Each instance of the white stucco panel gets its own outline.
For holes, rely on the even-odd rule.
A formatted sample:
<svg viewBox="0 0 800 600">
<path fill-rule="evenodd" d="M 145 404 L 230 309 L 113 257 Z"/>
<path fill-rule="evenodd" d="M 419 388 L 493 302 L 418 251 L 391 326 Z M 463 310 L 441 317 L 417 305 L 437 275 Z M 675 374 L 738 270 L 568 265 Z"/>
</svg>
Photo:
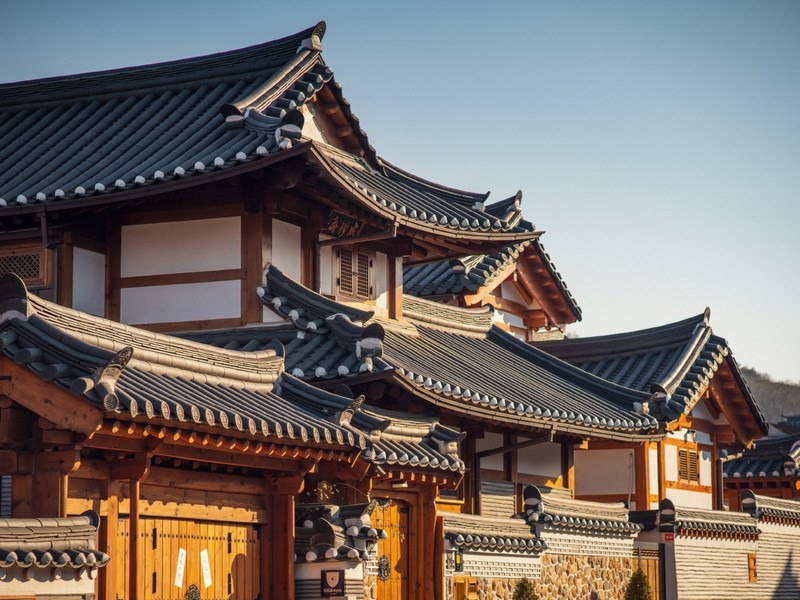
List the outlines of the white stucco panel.
<svg viewBox="0 0 800 600">
<path fill-rule="evenodd" d="M 220 218 L 123 226 L 121 230 L 121 259 L 120 272 L 122 277 L 126 277 L 236 269 L 241 268 L 241 226 L 239 217 Z"/>
<path fill-rule="evenodd" d="M 665 478 L 666 481 L 678 481 L 678 452 L 676 446 L 669 444 L 664 444 L 664 456 Z"/>
<path fill-rule="evenodd" d="M 276 219 L 272 219 L 272 264 L 292 279 L 299 282 L 301 278 L 301 227 Z"/>
<path fill-rule="evenodd" d="M 105 255 L 75 246 L 73 250 L 73 268 L 72 287 L 73 293 L 72 308 L 98 316 L 104 316 L 105 310 Z"/>
<path fill-rule="evenodd" d="M 670 488 L 668 487 L 666 491 L 666 496 L 677 506 L 689 508 L 713 509 L 713 501 L 712 494 L 705 492 Z"/>
<path fill-rule="evenodd" d="M 232 318 L 239 318 L 241 311 L 241 280 L 128 288 L 121 289 L 121 322 L 129 324 L 166 323 Z"/>
<path fill-rule="evenodd" d="M 476 452 L 495 449 L 503 446 L 504 437 L 500 434 L 492 433 L 486 433 L 484 438 L 476 440 Z M 488 456 L 481 459 L 481 468 L 497 470 L 503 470 L 503 453 Z"/>
<path fill-rule="evenodd" d="M 606 449 L 601 450 L 575 450 L 574 455 L 575 477 L 575 491 L 577 495 L 616 494 L 624 493 L 626 494 L 635 489 L 635 470 L 633 466 L 633 450 L 625 449 Z"/>
<path fill-rule="evenodd" d="M 519 474 L 537 475 L 555 479 L 561 476 L 561 447 L 559 443 L 545 442 L 538 445 L 521 448 L 518 452 L 518 461 L 517 466 Z"/>
<path fill-rule="evenodd" d="M 375 256 L 374 271 L 374 279 L 375 291 L 376 307 L 386 310 L 388 309 L 388 284 L 387 286 L 389 264 L 388 266 L 388 257 L 385 253 L 376 252 Z"/>
</svg>

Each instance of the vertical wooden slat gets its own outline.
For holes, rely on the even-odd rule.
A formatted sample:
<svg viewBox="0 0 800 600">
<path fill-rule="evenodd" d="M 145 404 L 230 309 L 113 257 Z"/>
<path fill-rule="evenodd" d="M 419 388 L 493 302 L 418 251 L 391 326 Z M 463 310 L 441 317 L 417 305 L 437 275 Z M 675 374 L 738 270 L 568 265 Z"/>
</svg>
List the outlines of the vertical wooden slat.
<svg viewBox="0 0 800 600">
<path fill-rule="evenodd" d="M 73 284 L 74 258 L 72 234 L 69 232 L 65 232 L 63 242 L 57 249 L 57 277 L 55 294 L 56 302 L 63 306 L 72 307 L 73 299 Z"/>
<path fill-rule="evenodd" d="M 99 589 L 105 598 L 115 598 L 116 593 L 122 591 L 118 586 L 118 571 L 120 561 L 116 558 L 125 554 L 125 547 L 119 543 L 120 538 L 119 493 L 119 481 L 111 480 L 105 480 L 103 484 L 106 501 L 106 512 L 101 517 L 99 537 L 99 549 L 115 559 L 109 562 L 105 568 L 99 570 Z"/>
<path fill-rule="evenodd" d="M 643 442 L 634 446 L 635 480 L 635 491 L 634 498 L 636 510 L 649 510 L 649 443 Z"/>
<path fill-rule="evenodd" d="M 129 484 L 130 490 L 129 541 L 129 546 L 128 550 L 129 560 L 129 583 L 128 598 L 142 598 L 142 590 L 140 585 L 138 576 L 139 572 L 139 553 L 140 549 L 139 536 L 139 512 L 140 482 L 135 479 L 131 479 Z"/>
<path fill-rule="evenodd" d="M 119 321 L 121 310 L 120 304 L 121 298 L 121 292 L 117 283 L 112 289 L 112 282 L 119 281 L 121 269 L 121 226 L 112 224 L 108 228 L 107 232 L 108 248 L 108 258 L 106 261 L 106 276 L 105 289 L 108 291 L 105 309 L 105 314 L 109 320 Z"/>
</svg>

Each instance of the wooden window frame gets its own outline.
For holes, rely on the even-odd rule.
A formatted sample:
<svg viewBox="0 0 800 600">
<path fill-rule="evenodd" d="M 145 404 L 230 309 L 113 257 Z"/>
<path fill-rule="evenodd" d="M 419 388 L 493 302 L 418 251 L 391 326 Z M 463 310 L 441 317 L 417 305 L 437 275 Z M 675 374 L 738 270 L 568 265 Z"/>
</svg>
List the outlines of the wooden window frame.
<svg viewBox="0 0 800 600">
<path fill-rule="evenodd" d="M 0 248 L 0 260 L 7 257 L 20 256 L 38 256 L 39 262 L 39 277 L 33 278 L 27 278 L 20 276 L 28 288 L 33 290 L 53 287 L 53 272 L 51 256 L 51 251 L 44 247 L 31 244 L 17 244 L 6 246 Z"/>
<path fill-rule="evenodd" d="M 684 483 L 695 485 L 700 485 L 700 457 L 698 449 L 688 448 L 678 448 L 678 481 Z"/>
<path fill-rule="evenodd" d="M 375 252 L 368 250 L 364 250 L 352 245 L 336 246 L 335 253 L 334 284 L 335 295 L 337 299 L 356 301 L 370 301 L 375 299 Z M 366 269 L 360 264 L 362 260 L 366 263 Z M 344 273 L 343 269 L 350 269 Z M 349 257 L 349 263 L 345 260 Z"/>
</svg>

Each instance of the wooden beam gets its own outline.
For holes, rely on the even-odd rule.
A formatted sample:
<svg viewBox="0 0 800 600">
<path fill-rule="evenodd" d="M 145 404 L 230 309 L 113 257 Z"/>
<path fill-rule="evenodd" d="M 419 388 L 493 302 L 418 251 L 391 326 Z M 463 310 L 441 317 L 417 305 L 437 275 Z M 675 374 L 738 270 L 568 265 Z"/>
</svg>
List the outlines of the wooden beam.
<svg viewBox="0 0 800 600">
<path fill-rule="evenodd" d="M 262 584 L 269 587 L 261 587 L 265 597 L 295 600 L 294 579 L 294 511 L 295 499 L 293 494 L 267 494 L 268 511 L 271 517 L 267 524 L 266 547 L 262 542 L 262 560 L 267 559 L 264 571 L 268 571 L 268 579 L 261 578 Z M 269 594 L 264 593 L 269 589 Z"/>
<path fill-rule="evenodd" d="M 151 455 L 148 453 L 140 453 L 131 458 L 112 460 L 110 467 L 110 478 L 113 480 L 135 480 L 140 481 L 144 479 L 148 476 L 151 464 Z"/>
<path fill-rule="evenodd" d="M 89 434 L 93 433 L 103 421 L 103 415 L 101 411 L 91 406 L 83 398 L 75 396 L 51 383 L 45 382 L 26 368 L 15 363 L 4 355 L 0 360 L 0 373 L 11 377 L 0 382 L 0 391 L 20 405 L 34 413 L 51 421 L 60 429 Z"/>
</svg>

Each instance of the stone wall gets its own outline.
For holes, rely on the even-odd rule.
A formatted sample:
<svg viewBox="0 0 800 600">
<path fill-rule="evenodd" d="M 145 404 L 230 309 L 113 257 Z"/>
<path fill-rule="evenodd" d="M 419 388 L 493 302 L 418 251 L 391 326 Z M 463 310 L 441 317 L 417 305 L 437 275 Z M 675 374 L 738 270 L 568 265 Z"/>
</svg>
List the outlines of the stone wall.
<svg viewBox="0 0 800 600">
<path fill-rule="evenodd" d="M 542 567 L 541 579 L 532 580 L 540 600 L 616 600 L 624 597 L 624 591 L 633 572 L 634 558 L 597 556 L 554 555 L 545 554 L 541 557 Z M 512 600 L 516 579 L 480 577 L 477 582 L 477 600 Z M 462 600 L 454 598 L 454 581 L 449 576 L 446 587 L 446 600 Z"/>
</svg>

